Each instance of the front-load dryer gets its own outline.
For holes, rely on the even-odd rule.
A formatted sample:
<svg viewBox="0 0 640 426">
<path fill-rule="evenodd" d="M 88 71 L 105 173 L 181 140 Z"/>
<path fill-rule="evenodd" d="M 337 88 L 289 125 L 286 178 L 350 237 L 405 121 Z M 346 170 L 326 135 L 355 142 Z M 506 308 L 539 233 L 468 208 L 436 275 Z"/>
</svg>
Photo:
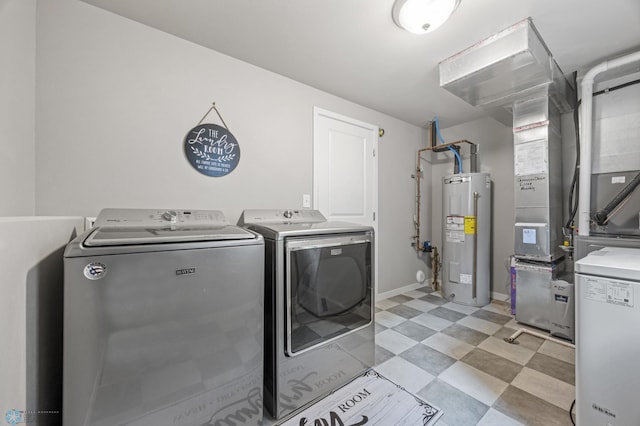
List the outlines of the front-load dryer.
<svg viewBox="0 0 640 426">
<path fill-rule="evenodd" d="M 374 235 L 372 227 L 340 222 L 328 222 L 318 210 L 244 210 L 238 224 L 263 235 L 265 242 L 265 345 L 264 406 L 277 419 L 281 419 L 336 390 L 373 365 L 374 361 L 374 251 Z"/>
<path fill-rule="evenodd" d="M 205 425 L 224 424 L 241 419 L 243 425 L 260 425 L 262 420 L 263 344 L 263 282 L 264 242 L 259 234 L 229 224 L 219 211 L 106 210 L 99 214 L 94 228 L 69 243 L 64 254 L 64 327 L 63 424 L 99 426 L 124 425 Z"/>
</svg>

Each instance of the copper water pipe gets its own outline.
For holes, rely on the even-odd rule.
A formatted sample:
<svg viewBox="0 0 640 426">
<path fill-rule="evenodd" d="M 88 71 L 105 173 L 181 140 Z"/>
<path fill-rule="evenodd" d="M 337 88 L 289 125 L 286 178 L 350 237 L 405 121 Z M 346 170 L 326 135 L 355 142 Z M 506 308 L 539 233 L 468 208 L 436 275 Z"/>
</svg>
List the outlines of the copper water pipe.
<svg viewBox="0 0 640 426">
<path fill-rule="evenodd" d="M 421 195 L 421 190 L 420 179 L 422 175 L 421 166 L 421 153 L 427 151 L 433 151 L 435 147 L 439 151 L 444 148 L 465 143 L 471 146 L 470 166 L 472 174 L 477 172 L 477 145 L 467 140 L 461 140 L 453 142 L 437 145 L 433 145 L 429 147 L 417 150 L 416 167 L 416 171 L 415 175 L 417 185 L 416 204 L 416 218 L 415 222 L 416 232 L 414 245 L 417 252 L 425 252 L 424 248 L 420 244 L 420 217 Z M 439 271 L 439 255 L 437 247 L 433 247 L 432 256 L 432 288 L 437 291 L 437 282 Z M 429 139 L 433 141 L 433 126 L 429 126 Z M 475 272 L 474 277 L 475 280 Z"/>
<path fill-rule="evenodd" d="M 450 146 L 459 145 L 465 143 L 471 145 L 472 149 L 472 159 L 471 172 L 477 172 L 476 153 L 477 145 L 467 140 L 460 140 L 457 141 L 419 149 L 417 152 L 416 167 L 416 172 L 415 176 L 417 184 L 416 205 L 416 221 L 415 219 L 416 232 L 414 245 L 417 251 L 423 251 L 420 245 L 420 211 L 421 201 L 420 178 L 422 173 L 420 159 L 421 161 L 421 153 L 427 151 L 431 151 L 435 148 L 439 149 L 442 148 L 446 148 Z M 430 141 L 431 139 L 431 134 L 433 131 L 432 126 L 429 127 Z"/>
</svg>

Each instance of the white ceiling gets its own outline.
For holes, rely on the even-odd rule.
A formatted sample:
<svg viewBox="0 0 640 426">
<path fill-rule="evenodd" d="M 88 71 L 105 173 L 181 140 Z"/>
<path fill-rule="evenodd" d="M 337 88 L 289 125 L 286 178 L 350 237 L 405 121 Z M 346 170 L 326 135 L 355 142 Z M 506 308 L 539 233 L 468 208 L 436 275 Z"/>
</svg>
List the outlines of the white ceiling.
<svg viewBox="0 0 640 426">
<path fill-rule="evenodd" d="M 437 114 L 444 128 L 488 115 L 483 109 L 473 107 L 439 87 L 438 62 L 527 17 L 531 18 L 564 73 L 580 70 L 610 57 L 640 49 L 640 0 L 464 0 L 448 22 L 433 33 L 415 36 L 398 28 L 391 19 L 392 0 L 82 0 L 89 3 L 158 29 L 406 121 L 423 126 Z"/>
</svg>

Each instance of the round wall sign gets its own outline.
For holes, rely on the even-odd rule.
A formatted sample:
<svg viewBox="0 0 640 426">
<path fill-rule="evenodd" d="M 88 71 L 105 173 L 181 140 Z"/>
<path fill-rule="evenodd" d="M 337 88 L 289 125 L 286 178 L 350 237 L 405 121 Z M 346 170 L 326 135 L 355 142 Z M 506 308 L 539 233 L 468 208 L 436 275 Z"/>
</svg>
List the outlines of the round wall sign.
<svg viewBox="0 0 640 426">
<path fill-rule="evenodd" d="M 192 166 L 199 172 L 211 177 L 217 177 L 224 176 L 232 172 L 238 164 L 240 159 L 240 147 L 234 136 L 225 128 L 214 124 L 201 124 L 190 130 L 185 138 L 184 145 L 185 155 Z"/>
</svg>

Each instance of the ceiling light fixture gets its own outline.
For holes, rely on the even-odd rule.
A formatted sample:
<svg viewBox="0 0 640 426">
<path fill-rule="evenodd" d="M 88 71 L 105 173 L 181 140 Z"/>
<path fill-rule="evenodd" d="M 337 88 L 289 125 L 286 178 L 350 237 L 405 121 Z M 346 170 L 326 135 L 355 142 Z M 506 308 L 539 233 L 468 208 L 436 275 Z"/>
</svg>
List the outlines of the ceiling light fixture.
<svg viewBox="0 0 640 426">
<path fill-rule="evenodd" d="M 450 16 L 459 5 L 460 0 L 395 0 L 392 10 L 392 16 L 395 23 L 400 27 L 411 33 L 420 34 L 431 32 L 441 26 Z"/>
</svg>

